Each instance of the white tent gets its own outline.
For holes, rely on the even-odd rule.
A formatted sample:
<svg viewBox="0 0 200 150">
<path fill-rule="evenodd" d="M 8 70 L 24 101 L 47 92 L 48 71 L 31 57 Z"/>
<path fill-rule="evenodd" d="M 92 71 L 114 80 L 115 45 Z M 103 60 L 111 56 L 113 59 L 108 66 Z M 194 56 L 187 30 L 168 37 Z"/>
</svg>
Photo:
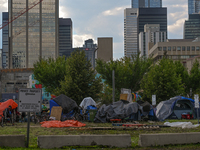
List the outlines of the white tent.
<svg viewBox="0 0 200 150">
<path fill-rule="evenodd" d="M 80 105 L 80 107 L 84 108 L 82 109 L 87 109 L 88 106 L 93 105 L 91 106 L 96 106 L 96 102 L 90 97 L 85 97 L 87 98 L 84 98 Z"/>
</svg>

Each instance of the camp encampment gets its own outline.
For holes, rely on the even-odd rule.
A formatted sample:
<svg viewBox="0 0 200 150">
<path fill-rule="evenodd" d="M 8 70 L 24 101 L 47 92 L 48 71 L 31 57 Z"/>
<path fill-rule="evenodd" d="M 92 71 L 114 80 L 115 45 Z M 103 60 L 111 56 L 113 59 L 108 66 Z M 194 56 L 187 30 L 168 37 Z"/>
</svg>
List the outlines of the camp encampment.
<svg viewBox="0 0 200 150">
<path fill-rule="evenodd" d="M 156 116 L 160 121 L 168 118 L 173 119 L 181 119 L 183 113 L 184 114 L 191 114 L 195 119 L 196 117 L 196 115 L 194 107 L 194 100 L 192 99 L 180 96 L 176 96 L 168 100 L 160 102 L 157 106 L 156 109 Z"/>
</svg>

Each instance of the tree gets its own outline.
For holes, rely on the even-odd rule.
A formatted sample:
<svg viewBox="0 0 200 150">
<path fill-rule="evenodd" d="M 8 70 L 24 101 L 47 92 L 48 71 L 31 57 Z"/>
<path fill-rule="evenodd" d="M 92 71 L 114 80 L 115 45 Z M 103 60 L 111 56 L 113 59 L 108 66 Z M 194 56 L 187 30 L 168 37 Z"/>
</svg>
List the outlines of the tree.
<svg viewBox="0 0 200 150">
<path fill-rule="evenodd" d="M 110 87 L 112 87 L 112 72 L 114 69 L 115 73 L 115 78 L 116 100 L 119 100 L 119 96 L 120 94 L 121 88 L 125 88 L 130 89 L 133 91 L 137 91 L 140 90 L 140 83 L 145 73 L 148 72 L 152 63 L 152 59 L 150 58 L 139 57 L 139 54 L 134 56 L 134 55 L 130 58 L 125 57 L 118 60 L 107 62 L 102 61 L 104 60 L 97 60 L 96 65 L 97 63 L 96 69 L 99 74 L 101 74 L 102 78 L 103 79 L 104 79 L 106 84 Z"/>
<path fill-rule="evenodd" d="M 67 59 L 66 70 L 66 74 L 64 80 L 61 80 L 60 83 L 61 86 L 56 89 L 54 93 L 57 95 L 64 94 L 73 99 L 78 103 L 79 103 L 86 97 L 93 97 L 91 98 L 96 99 L 99 97 L 99 93 L 100 93 L 102 89 L 101 78 L 96 76 L 95 70 L 93 70 L 90 61 L 88 61 L 85 55 L 85 52 L 83 51 L 76 51 L 71 54 L 71 55 L 72 56 Z"/>
<path fill-rule="evenodd" d="M 66 68 L 67 62 L 65 58 L 66 57 L 59 57 L 55 60 L 52 58 L 45 59 L 45 58 L 40 59 L 39 61 L 34 64 L 34 74 L 36 79 L 45 87 L 47 92 L 54 93 L 54 90 L 59 87 L 60 87 L 60 81 L 64 80 L 65 77 L 67 72 Z"/>
<path fill-rule="evenodd" d="M 183 86 L 185 90 L 185 92 L 184 92 L 186 96 L 189 92 L 189 87 L 190 89 L 189 84 L 189 75 L 187 70 L 183 65 L 181 62 L 182 61 L 175 61 L 174 63 L 176 67 L 176 72 L 177 76 L 180 76 L 182 80 L 181 80 L 183 84 Z"/>
<path fill-rule="evenodd" d="M 141 86 L 144 92 L 143 93 L 143 98 L 148 101 L 151 102 L 151 96 L 155 94 L 157 98 L 157 102 L 158 102 L 169 99 L 170 98 L 178 95 L 182 95 L 184 92 L 184 85 L 182 82 L 181 76 L 176 74 L 176 66 L 172 60 L 164 58 L 165 59 L 160 60 L 159 64 L 154 65 L 148 73 L 143 78 Z"/>
<path fill-rule="evenodd" d="M 193 93 L 196 94 L 200 94 L 200 65 L 198 61 L 196 60 L 193 65 L 192 69 L 191 69 L 190 74 L 189 81 L 190 79 L 189 83 L 191 89 L 192 88 Z"/>
</svg>

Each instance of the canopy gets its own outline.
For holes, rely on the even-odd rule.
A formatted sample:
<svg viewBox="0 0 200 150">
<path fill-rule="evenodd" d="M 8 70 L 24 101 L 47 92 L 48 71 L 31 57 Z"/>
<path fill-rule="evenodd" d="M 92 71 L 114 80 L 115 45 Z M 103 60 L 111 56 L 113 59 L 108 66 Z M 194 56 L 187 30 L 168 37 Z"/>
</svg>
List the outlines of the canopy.
<svg viewBox="0 0 200 150">
<path fill-rule="evenodd" d="M 180 96 L 175 96 L 177 97 L 174 97 L 168 100 L 160 102 L 157 106 L 156 109 L 156 117 L 160 120 L 164 120 L 169 117 L 169 116 L 173 114 L 172 113 L 179 119 L 180 119 L 181 113 L 187 113 L 191 111 L 192 112 L 193 112 L 192 110 L 194 107 L 192 103 L 195 101 L 193 100 L 192 99 Z M 178 110 L 177 107 L 177 105 L 181 105 L 181 100 L 184 104 L 186 103 L 186 101 L 189 103 L 185 105 L 187 105 L 188 105 L 188 108 L 185 108 L 185 106 L 181 108 L 180 106 Z M 180 101 L 179 102 L 179 103 L 176 102 Z M 190 104 L 191 102 L 191 106 Z"/>
<path fill-rule="evenodd" d="M 14 101 L 11 99 L 10 99 L 5 102 L 0 103 L 0 115 L 3 115 L 3 111 L 10 106 L 13 108 L 11 109 L 14 109 L 18 107 L 18 104 Z M 0 116 L 0 118 L 1 118 L 1 117 Z"/>
<path fill-rule="evenodd" d="M 62 94 L 57 97 L 53 99 L 58 105 L 62 107 L 64 115 L 65 114 L 66 114 L 70 112 L 71 110 L 78 109 L 78 106 L 76 102 L 70 98 L 63 94 Z"/>
<path fill-rule="evenodd" d="M 114 102 L 114 103 L 107 106 L 105 104 L 101 106 L 97 113 L 95 117 L 95 122 L 99 122 L 106 123 L 108 120 L 113 119 L 123 119 L 130 116 L 132 114 L 137 113 L 140 109 L 142 112 L 142 108 L 138 103 L 134 102 L 128 103 L 130 102 L 126 101 L 121 100 L 121 101 Z"/>
<path fill-rule="evenodd" d="M 82 109 L 87 109 L 88 106 L 95 106 L 96 108 L 96 102 L 90 97 L 86 97 L 88 98 L 84 98 L 80 105 L 80 107 L 84 108 Z"/>
</svg>

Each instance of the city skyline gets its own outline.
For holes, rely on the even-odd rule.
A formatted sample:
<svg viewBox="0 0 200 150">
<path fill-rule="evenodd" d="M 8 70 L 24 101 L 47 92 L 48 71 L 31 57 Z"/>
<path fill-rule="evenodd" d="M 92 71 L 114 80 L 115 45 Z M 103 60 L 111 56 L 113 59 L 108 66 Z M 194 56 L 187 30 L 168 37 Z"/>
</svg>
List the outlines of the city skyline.
<svg viewBox="0 0 200 150">
<path fill-rule="evenodd" d="M 79 0 L 68 1 L 60 0 L 60 17 L 71 18 L 73 22 L 73 47 L 81 47 L 84 42 L 84 40 L 91 39 L 91 38 L 95 40 L 95 43 L 97 43 L 97 37 L 113 37 L 114 47 L 114 58 L 120 58 L 124 56 L 123 28 L 124 28 L 123 22 L 124 18 L 124 8 L 131 8 L 131 0 L 122 1 L 110 0 L 109 2 L 105 1 L 103 3 L 99 0 L 95 1 L 89 0 L 87 2 Z M 184 21 L 188 19 L 188 0 L 179 0 L 175 1 L 169 0 L 163 0 L 162 5 L 168 8 L 168 38 L 183 38 L 183 25 Z M 2 0 L 0 3 L 1 12 L 7 11 L 7 0 Z M 1 41 L 2 37 L 0 32 L 0 49 L 2 44 Z M 0 12 L 0 21 L 2 16 Z M 79 5 L 81 6 L 77 6 L 77 2 Z"/>
</svg>

